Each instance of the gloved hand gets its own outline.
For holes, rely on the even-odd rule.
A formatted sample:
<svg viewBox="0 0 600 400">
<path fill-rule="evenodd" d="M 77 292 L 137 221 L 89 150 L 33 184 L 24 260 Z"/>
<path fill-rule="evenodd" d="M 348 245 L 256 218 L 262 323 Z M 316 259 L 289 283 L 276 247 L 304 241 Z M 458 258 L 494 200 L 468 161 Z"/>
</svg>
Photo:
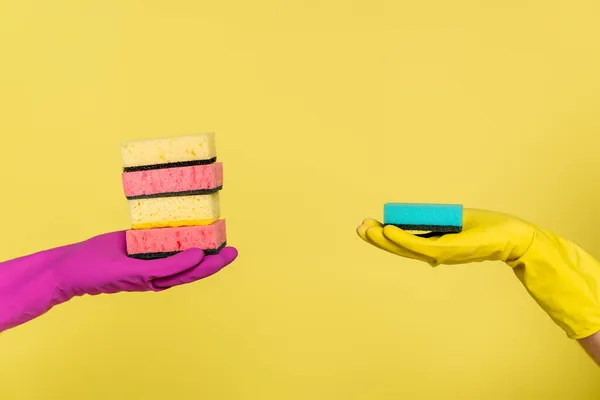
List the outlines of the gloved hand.
<svg viewBox="0 0 600 400">
<path fill-rule="evenodd" d="M 120 231 L 97 236 L 82 242 L 52 249 L 0 263 L 0 332 L 24 323 L 45 313 L 56 305 L 63 303 L 76 296 L 106 294 L 121 292 L 131 292 L 160 291 L 199 280 L 214 274 L 235 260 L 237 256 L 237 250 L 232 247 L 226 247 L 217 254 L 206 256 L 201 249 L 191 249 L 167 258 L 152 260 L 139 260 L 128 257 L 126 253 L 125 232 Z"/>
<path fill-rule="evenodd" d="M 425 262 L 434 267 L 443 264 L 449 265 L 488 261 L 501 261 L 509 265 L 531 295 L 553 320 L 558 325 L 573 339 L 582 339 L 600 330 L 600 263 L 578 246 L 544 229 L 512 216 L 486 210 L 464 209 L 463 232 L 428 238 L 416 236 L 393 226 L 384 226 L 374 219 L 366 219 L 357 229 L 358 235 L 367 242 L 383 250 L 408 258 Z"/>
</svg>

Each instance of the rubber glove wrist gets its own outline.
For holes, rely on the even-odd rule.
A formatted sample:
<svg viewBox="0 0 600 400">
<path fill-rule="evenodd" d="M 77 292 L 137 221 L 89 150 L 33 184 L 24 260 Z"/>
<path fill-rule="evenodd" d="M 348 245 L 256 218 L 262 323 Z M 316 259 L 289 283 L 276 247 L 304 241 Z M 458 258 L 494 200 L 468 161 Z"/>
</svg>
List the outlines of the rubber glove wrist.
<svg viewBox="0 0 600 400">
<path fill-rule="evenodd" d="M 571 339 L 581 339 L 600 331 L 600 262 L 574 243 L 540 227 L 535 226 L 535 234 L 530 246 L 520 258 L 506 262 L 512 269 L 528 291 L 558 326 L 562 328 Z"/>
<path fill-rule="evenodd" d="M 14 327 L 24 323 L 45 313 L 53 307 L 71 299 L 73 295 L 63 290 L 57 280 L 56 271 L 57 262 L 62 256 L 64 248 L 57 248 L 0 263 L 0 332 Z"/>
</svg>

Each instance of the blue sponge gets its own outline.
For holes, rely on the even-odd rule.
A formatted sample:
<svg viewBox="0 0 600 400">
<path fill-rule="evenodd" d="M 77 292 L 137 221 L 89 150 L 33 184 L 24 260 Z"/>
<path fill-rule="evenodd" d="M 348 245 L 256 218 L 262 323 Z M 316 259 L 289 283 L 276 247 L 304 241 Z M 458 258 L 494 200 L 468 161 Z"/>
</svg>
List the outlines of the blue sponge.
<svg viewBox="0 0 600 400">
<path fill-rule="evenodd" d="M 404 230 L 419 231 L 427 231 L 433 233 L 457 233 L 462 231 L 463 206 L 459 204 L 430 204 L 408 203 L 388 203 L 384 205 L 384 225 L 394 225 Z"/>
</svg>

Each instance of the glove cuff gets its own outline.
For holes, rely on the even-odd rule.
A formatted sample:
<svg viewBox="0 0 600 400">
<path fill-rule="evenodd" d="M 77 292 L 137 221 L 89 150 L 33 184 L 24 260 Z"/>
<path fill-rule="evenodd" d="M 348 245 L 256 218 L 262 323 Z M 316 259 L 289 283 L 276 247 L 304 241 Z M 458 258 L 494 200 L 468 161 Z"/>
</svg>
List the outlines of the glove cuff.
<svg viewBox="0 0 600 400">
<path fill-rule="evenodd" d="M 541 228 L 536 228 L 534 238 L 529 247 L 522 256 L 515 260 L 506 263 L 513 268 L 516 275 L 531 295 L 553 320 L 558 325 L 566 332 L 567 336 L 573 339 L 580 339 L 600 331 L 600 263 L 582 249 L 573 243 L 550 232 Z"/>
</svg>

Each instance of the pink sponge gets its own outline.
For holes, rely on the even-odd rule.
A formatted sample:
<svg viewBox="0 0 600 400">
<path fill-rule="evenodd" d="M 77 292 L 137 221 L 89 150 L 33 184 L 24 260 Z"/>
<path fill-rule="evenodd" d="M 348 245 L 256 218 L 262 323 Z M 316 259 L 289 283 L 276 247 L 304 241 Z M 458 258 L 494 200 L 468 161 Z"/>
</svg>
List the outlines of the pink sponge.
<svg viewBox="0 0 600 400">
<path fill-rule="evenodd" d="M 124 191 L 126 196 L 129 200 L 145 198 L 173 196 L 188 195 L 197 195 L 206 194 L 221 190 L 223 182 L 223 165 L 219 162 L 206 165 L 199 165 L 183 167 L 178 167 L 127 172 L 122 173 L 122 179 Z"/>
<path fill-rule="evenodd" d="M 130 257 L 145 259 L 153 259 L 167 257 L 182 251 L 192 248 L 200 248 L 204 250 L 205 254 L 214 254 L 221 250 L 226 244 L 226 225 L 224 219 L 220 219 L 210 225 L 172 228 L 162 228 L 138 230 L 129 230 L 126 232 L 127 252 Z"/>
</svg>

